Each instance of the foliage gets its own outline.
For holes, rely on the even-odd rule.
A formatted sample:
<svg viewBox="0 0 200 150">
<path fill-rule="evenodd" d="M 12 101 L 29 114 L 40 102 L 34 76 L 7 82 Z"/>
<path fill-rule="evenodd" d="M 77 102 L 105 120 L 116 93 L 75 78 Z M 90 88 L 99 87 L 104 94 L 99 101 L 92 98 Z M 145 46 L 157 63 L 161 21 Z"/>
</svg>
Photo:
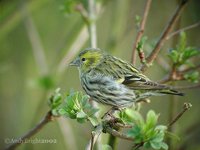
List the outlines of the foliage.
<svg viewBox="0 0 200 150">
<path fill-rule="evenodd" d="M 194 65 L 191 61 L 191 59 L 200 54 L 200 52 L 197 48 L 185 46 L 187 45 L 186 39 L 186 35 L 183 31 L 180 35 L 180 39 L 178 44 L 175 49 L 172 49 L 169 54 L 169 56 L 173 63 L 176 68 L 179 68 L 184 65 L 189 66 L 194 66 Z M 184 79 L 185 79 L 192 82 L 198 82 L 199 74 L 199 73 L 195 71 L 184 75 Z"/>
<path fill-rule="evenodd" d="M 59 115 L 73 119 L 75 119 L 80 123 L 84 123 L 84 122 L 89 120 L 94 126 L 98 123 L 97 118 L 95 117 L 95 113 L 99 110 L 95 108 L 89 103 L 89 98 L 88 96 L 81 93 L 82 92 L 77 92 L 71 91 L 63 98 L 62 97 L 60 93 L 60 89 L 57 89 L 54 94 L 50 99 L 49 103 L 52 111 L 52 114 L 55 116 L 59 116 Z M 63 100 L 61 99 L 64 99 L 64 103 Z"/>
<path fill-rule="evenodd" d="M 59 116 L 59 111 L 58 113 L 59 109 L 60 105 L 61 105 L 63 100 L 62 101 L 62 96 L 60 92 L 60 88 L 57 88 L 54 92 L 54 94 L 50 97 L 48 102 L 49 106 L 51 109 L 52 114 L 55 116 Z"/>
<path fill-rule="evenodd" d="M 134 138 L 134 144 L 139 144 L 143 143 L 144 148 L 162 149 L 161 148 L 165 149 L 169 149 L 167 145 L 164 141 L 165 133 L 168 133 L 168 135 L 173 135 L 165 130 L 167 130 L 167 126 L 161 125 L 157 125 L 158 121 L 158 116 L 160 115 L 156 114 L 153 110 L 151 110 L 147 113 L 146 120 L 145 120 L 139 112 L 135 110 L 127 108 L 119 112 L 116 116 L 119 119 L 125 124 L 129 124 L 133 126 L 133 127 L 126 132 L 126 135 Z M 89 103 L 89 97 L 81 92 L 75 92 L 71 90 L 71 91 L 64 96 L 60 93 L 60 88 L 57 88 L 54 93 L 49 100 L 49 105 L 51 109 L 52 114 L 55 116 L 63 116 L 68 118 L 75 119 L 80 123 L 83 123 L 87 121 L 90 121 L 94 127 L 101 124 L 96 117 L 95 113 L 99 110 L 95 108 Z M 104 149 L 109 149 L 111 148 L 107 145 L 103 145 Z"/>
<path fill-rule="evenodd" d="M 168 148 L 167 144 L 163 141 L 164 139 L 166 129 L 167 131 L 167 126 L 161 125 L 157 125 L 158 119 L 159 114 L 158 116 L 153 110 L 151 110 L 147 113 L 146 120 L 142 117 L 140 113 L 131 109 L 125 109 L 124 111 L 120 112 L 120 116 L 124 123 L 130 123 L 134 126 L 129 130 L 127 131 L 127 135 L 134 138 L 134 144 L 139 144 L 143 143 L 144 147 L 147 148 L 159 149 L 163 148 L 164 149 L 168 149 Z"/>
</svg>

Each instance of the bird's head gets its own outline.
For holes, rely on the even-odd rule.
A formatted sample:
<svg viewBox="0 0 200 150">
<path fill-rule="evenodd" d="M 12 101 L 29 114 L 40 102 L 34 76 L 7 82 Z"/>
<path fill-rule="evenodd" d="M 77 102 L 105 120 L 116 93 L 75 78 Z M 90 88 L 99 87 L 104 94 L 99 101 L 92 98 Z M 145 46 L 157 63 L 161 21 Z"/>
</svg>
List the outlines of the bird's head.
<svg viewBox="0 0 200 150">
<path fill-rule="evenodd" d="M 99 49 L 89 48 L 87 49 L 86 49 L 79 53 L 79 55 L 69 64 L 72 66 L 77 66 L 82 73 L 86 72 L 90 70 L 94 67 L 95 67 L 100 63 L 103 58 L 104 53 Z"/>
</svg>

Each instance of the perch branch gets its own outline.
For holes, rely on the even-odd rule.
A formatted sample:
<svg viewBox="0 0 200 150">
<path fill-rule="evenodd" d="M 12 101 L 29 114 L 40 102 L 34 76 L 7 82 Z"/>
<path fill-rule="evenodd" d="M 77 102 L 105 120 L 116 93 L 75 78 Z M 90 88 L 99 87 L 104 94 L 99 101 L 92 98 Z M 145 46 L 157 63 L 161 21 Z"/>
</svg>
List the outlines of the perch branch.
<svg viewBox="0 0 200 150">
<path fill-rule="evenodd" d="M 144 32 L 146 22 L 149 11 L 151 4 L 152 0 L 147 0 L 146 4 L 145 5 L 144 13 L 142 19 L 139 30 L 134 43 L 133 45 L 132 58 L 132 64 L 135 65 L 136 61 L 136 51 L 138 44 L 140 41 Z M 139 55 L 139 56 L 143 56 L 145 54 L 140 54 L 142 53 L 138 51 Z M 141 57 L 140 58 L 141 60 Z"/>
<path fill-rule="evenodd" d="M 176 10 L 172 17 L 169 21 L 163 32 L 160 37 L 157 43 L 156 44 L 156 45 L 150 54 L 146 59 L 146 64 L 143 64 L 141 68 L 141 71 L 145 72 L 147 68 L 150 64 L 154 63 L 153 62 L 156 58 L 161 49 L 161 48 L 166 40 L 166 38 L 171 31 L 173 27 L 180 15 L 183 10 L 184 6 L 186 5 L 189 0 L 182 0 Z"/>
<path fill-rule="evenodd" d="M 132 141 L 135 139 L 133 138 L 132 138 L 126 135 L 115 130 L 110 127 L 106 127 L 105 131 L 110 134 L 116 137 L 127 140 Z"/>
<path fill-rule="evenodd" d="M 19 139 L 15 141 L 11 144 L 6 147 L 5 150 L 10 150 L 14 149 L 18 146 L 23 143 L 24 140 L 28 139 L 37 133 L 48 123 L 53 120 L 54 116 L 52 114 L 50 110 L 49 112 L 47 112 L 43 119 L 33 128 L 24 135 L 22 137 L 18 138 Z"/>
</svg>

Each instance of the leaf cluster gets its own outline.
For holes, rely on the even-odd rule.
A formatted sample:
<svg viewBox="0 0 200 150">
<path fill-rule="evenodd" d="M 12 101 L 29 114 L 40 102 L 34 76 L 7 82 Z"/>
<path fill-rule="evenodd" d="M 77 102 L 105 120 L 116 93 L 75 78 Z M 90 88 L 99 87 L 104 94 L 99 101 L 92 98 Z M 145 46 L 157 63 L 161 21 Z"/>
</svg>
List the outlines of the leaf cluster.
<svg viewBox="0 0 200 150">
<path fill-rule="evenodd" d="M 200 54 L 200 51 L 196 48 L 187 46 L 187 40 L 185 32 L 182 32 L 180 35 L 180 39 L 178 44 L 175 49 L 170 50 L 168 57 L 169 55 L 169 57 L 172 61 L 174 65 L 177 69 L 184 65 L 191 67 L 195 66 L 194 65 L 191 60 L 191 59 Z M 184 79 L 185 79 L 192 82 L 198 82 L 199 74 L 197 71 L 192 71 L 194 72 L 190 72 L 184 75 Z"/>
<path fill-rule="evenodd" d="M 151 110 L 147 113 L 146 120 L 142 117 L 140 113 L 131 109 L 125 109 L 124 111 L 120 112 L 120 114 L 119 115 L 123 122 L 128 123 L 130 123 L 134 126 L 129 130 L 127 131 L 127 135 L 134 138 L 134 144 L 140 144 L 142 143 L 145 148 L 162 149 L 160 148 L 167 149 L 168 149 L 168 145 L 164 142 L 165 132 L 167 130 L 167 126 L 161 125 L 157 125 L 158 119 L 159 114 L 158 116 L 153 110 Z"/>
<path fill-rule="evenodd" d="M 89 96 L 87 95 L 85 95 L 81 92 L 75 92 L 72 90 L 64 96 L 60 93 L 60 88 L 57 88 L 54 93 L 50 98 L 48 102 L 51 109 L 52 114 L 55 116 L 62 116 L 67 117 L 72 119 L 76 119 L 79 123 L 84 123 L 84 122 L 89 120 L 94 126 L 98 123 L 95 113 L 99 110 L 95 108 L 89 103 Z"/>
</svg>

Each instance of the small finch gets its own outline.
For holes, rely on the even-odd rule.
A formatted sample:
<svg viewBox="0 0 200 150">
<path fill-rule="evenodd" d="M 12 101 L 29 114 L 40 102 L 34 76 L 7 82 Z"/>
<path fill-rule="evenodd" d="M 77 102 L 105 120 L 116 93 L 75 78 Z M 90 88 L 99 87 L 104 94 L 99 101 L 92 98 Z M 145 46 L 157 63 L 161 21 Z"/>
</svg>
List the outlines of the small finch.
<svg viewBox="0 0 200 150">
<path fill-rule="evenodd" d="M 171 88 L 171 87 L 154 82 L 144 75 L 131 64 L 118 58 L 105 53 L 102 50 L 93 48 L 88 48 L 79 53 L 79 55 L 69 64 L 78 67 L 80 78 L 81 83 L 82 87 L 85 91 L 91 98 L 97 102 L 108 105 L 112 106 L 115 108 L 122 108 L 131 107 L 135 103 L 143 99 L 147 98 L 151 96 L 157 96 L 167 94 L 178 95 L 182 96 L 183 94 Z"/>
</svg>

